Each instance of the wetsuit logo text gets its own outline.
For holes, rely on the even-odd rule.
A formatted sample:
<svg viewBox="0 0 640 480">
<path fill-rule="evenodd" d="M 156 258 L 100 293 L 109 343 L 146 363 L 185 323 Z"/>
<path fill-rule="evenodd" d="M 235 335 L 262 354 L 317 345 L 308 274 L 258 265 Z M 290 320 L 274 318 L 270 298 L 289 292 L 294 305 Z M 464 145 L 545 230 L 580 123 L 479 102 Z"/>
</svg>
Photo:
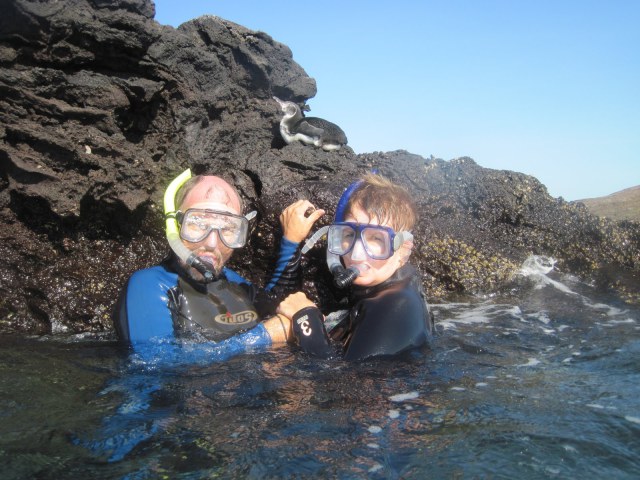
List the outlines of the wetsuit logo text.
<svg viewBox="0 0 640 480">
<path fill-rule="evenodd" d="M 257 319 L 257 314 L 253 311 L 243 311 L 233 314 L 230 312 L 223 313 L 216 316 L 215 319 L 216 322 L 224 324 L 232 324 L 236 325 L 249 323 Z"/>
</svg>

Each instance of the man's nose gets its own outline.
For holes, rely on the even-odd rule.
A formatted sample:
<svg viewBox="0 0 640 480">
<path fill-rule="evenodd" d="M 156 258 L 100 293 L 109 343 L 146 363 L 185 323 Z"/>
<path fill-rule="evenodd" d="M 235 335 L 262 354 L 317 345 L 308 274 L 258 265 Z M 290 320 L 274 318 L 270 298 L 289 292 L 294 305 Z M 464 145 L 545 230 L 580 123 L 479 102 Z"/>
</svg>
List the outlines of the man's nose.
<svg viewBox="0 0 640 480">
<path fill-rule="evenodd" d="M 219 240 L 218 235 L 218 231 L 215 229 L 211 229 L 209 233 L 205 239 L 203 241 L 204 244 L 208 247 L 212 248 L 217 247 Z"/>
</svg>

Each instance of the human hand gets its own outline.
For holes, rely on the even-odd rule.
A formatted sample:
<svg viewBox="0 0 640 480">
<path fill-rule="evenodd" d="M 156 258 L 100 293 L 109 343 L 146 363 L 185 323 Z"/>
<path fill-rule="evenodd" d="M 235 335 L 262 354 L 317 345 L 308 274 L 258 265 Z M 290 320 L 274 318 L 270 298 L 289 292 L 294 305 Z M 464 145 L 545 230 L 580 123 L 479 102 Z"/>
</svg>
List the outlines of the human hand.
<svg viewBox="0 0 640 480">
<path fill-rule="evenodd" d="M 315 307 L 315 304 L 310 300 L 307 297 L 303 292 L 298 292 L 291 294 L 281 302 L 276 311 L 281 314 L 291 319 L 296 313 L 304 308 L 309 307 Z"/>
<path fill-rule="evenodd" d="M 325 214 L 325 210 L 321 209 L 315 209 L 312 203 L 307 200 L 299 200 L 286 207 L 280 216 L 280 221 L 283 229 L 284 235 L 287 239 L 295 243 L 303 241 L 308 235 L 314 223 Z M 304 214 L 310 209 L 314 210 L 307 216 Z"/>
</svg>

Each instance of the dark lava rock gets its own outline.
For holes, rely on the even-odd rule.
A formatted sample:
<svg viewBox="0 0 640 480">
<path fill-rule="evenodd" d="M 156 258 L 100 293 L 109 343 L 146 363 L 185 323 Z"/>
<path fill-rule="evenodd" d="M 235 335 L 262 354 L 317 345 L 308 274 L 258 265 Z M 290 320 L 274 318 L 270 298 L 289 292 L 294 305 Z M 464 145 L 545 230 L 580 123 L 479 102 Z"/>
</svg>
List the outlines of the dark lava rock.
<svg viewBox="0 0 640 480">
<path fill-rule="evenodd" d="M 154 22 L 154 4 L 147 0 L 60 0 L 52 3 L 33 0 L 2 0 L 0 23 L 0 255 L 0 332 L 56 333 L 111 330 L 110 313 L 117 294 L 131 272 L 158 262 L 168 251 L 163 235 L 162 194 L 169 180 L 189 166 L 196 173 L 212 172 L 228 178 L 259 213 L 249 246 L 235 253 L 230 266 L 262 286 L 275 258 L 280 231 L 278 217 L 282 207 L 303 196 L 330 212 L 321 223 L 327 223 L 344 188 L 360 175 L 374 168 L 407 186 L 414 194 L 422 216 L 416 230 L 415 257 L 430 297 L 491 293 L 509 287 L 523 261 L 531 254 L 554 256 L 558 267 L 618 291 L 626 300 L 637 301 L 640 229 L 637 223 L 612 223 L 589 214 L 583 206 L 552 198 L 536 179 L 522 174 L 482 168 L 468 157 L 454 160 L 427 159 L 402 151 L 356 155 L 349 147 L 333 153 L 299 145 L 285 145 L 277 130 L 281 113 L 272 95 L 302 104 L 316 93 L 316 84 L 292 58 L 290 49 L 269 36 L 213 16 L 200 17 L 176 29 Z M 305 290 L 328 307 L 336 296 L 327 276 L 320 247 L 306 257 Z"/>
</svg>

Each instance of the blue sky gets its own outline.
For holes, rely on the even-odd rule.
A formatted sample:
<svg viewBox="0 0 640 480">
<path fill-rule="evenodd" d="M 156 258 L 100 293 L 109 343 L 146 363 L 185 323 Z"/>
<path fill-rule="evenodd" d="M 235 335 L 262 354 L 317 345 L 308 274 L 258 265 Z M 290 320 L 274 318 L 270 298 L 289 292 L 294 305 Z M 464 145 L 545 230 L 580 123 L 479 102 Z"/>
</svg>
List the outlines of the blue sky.
<svg viewBox="0 0 640 480">
<path fill-rule="evenodd" d="M 179 1 L 155 0 L 157 22 L 174 26 L 208 13 L 265 33 L 292 49 L 294 60 L 317 82 L 318 94 L 307 102 L 311 109 L 308 115 L 321 117 L 342 126 L 355 153 L 403 149 L 427 157 L 431 155 L 447 160 L 468 155 L 483 167 L 516 171 L 532 175 L 546 185 L 551 195 L 569 200 L 603 196 L 640 184 L 640 0 L 396 0 L 392 1 L 358 0 L 299 2 L 277 2 L 262 0 Z"/>
</svg>

